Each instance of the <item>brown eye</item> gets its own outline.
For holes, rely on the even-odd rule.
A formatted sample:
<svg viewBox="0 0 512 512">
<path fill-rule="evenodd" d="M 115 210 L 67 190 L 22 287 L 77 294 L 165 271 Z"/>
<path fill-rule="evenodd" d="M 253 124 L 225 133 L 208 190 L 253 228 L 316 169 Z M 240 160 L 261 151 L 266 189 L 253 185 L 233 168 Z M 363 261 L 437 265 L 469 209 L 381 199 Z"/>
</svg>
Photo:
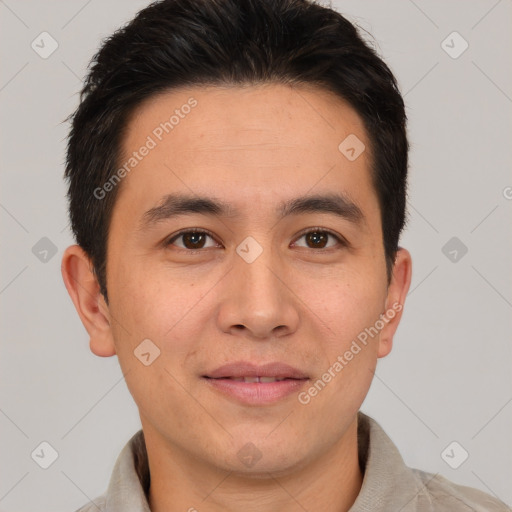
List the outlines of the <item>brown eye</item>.
<svg viewBox="0 0 512 512">
<path fill-rule="evenodd" d="M 322 232 L 310 232 L 305 235 L 306 242 L 310 248 L 323 248 L 327 245 L 328 241 L 329 234 Z"/>
<path fill-rule="evenodd" d="M 198 233 L 188 233 L 183 235 L 182 234 L 183 242 L 184 246 L 189 249 L 199 249 L 203 247 L 205 243 L 206 238 L 204 234 Z"/>
<path fill-rule="evenodd" d="M 326 249 L 334 247 L 337 245 L 342 246 L 346 246 L 345 240 L 331 232 L 320 229 L 313 229 L 300 236 L 294 244 L 296 246 L 305 247 L 309 249 Z"/>
<path fill-rule="evenodd" d="M 173 245 L 180 248 L 184 249 L 193 250 L 197 250 L 210 247 L 214 247 L 216 245 L 212 238 L 209 234 L 205 232 L 195 231 L 189 231 L 185 232 L 182 232 L 170 239 L 167 245 Z M 212 242 L 207 242 L 209 238 Z"/>
</svg>

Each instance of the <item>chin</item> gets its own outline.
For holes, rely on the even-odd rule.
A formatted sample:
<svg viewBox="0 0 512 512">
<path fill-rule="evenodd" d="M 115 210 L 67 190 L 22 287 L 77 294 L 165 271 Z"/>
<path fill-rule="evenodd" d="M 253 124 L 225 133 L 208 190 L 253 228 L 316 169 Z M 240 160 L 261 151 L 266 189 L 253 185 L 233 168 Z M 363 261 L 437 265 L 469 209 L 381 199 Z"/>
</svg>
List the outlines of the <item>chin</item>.
<svg viewBox="0 0 512 512">
<path fill-rule="evenodd" d="M 267 431 L 259 436 L 254 434 L 238 437 L 225 453 L 225 458 L 222 465 L 224 469 L 242 477 L 248 477 L 256 479 L 268 479 L 270 473 L 274 476 L 283 476 L 295 471 L 307 462 L 307 455 L 298 450 L 298 446 L 286 443 L 283 436 L 270 440 Z M 300 447 L 304 449 L 304 445 L 299 442 Z"/>
</svg>

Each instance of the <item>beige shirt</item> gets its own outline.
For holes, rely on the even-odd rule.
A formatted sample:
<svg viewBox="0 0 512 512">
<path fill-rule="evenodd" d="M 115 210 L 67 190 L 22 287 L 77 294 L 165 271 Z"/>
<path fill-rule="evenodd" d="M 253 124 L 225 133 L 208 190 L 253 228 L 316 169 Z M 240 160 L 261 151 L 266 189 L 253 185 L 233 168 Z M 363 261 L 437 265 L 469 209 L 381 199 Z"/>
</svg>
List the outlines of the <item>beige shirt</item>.
<svg viewBox="0 0 512 512">
<path fill-rule="evenodd" d="M 443 477 L 407 467 L 393 442 L 373 419 L 360 412 L 358 418 L 358 440 L 360 465 L 364 474 L 362 487 L 356 500 L 349 512 L 502 512 L 512 510 L 499 500 L 478 490 L 454 484 Z M 81 508 L 76 512 L 150 512 L 147 497 L 150 479 L 143 433 L 141 429 L 131 438 L 118 457 L 106 493 Z"/>
</svg>

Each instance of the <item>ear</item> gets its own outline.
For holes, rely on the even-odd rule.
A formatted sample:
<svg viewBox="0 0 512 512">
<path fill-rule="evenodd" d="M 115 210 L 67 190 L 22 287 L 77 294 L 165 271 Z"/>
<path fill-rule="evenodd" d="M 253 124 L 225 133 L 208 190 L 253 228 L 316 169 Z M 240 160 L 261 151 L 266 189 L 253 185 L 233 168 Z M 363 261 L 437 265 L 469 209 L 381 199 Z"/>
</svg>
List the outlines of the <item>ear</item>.
<svg viewBox="0 0 512 512">
<path fill-rule="evenodd" d="M 106 357 L 112 356 L 116 354 L 110 323 L 109 309 L 102 294 L 90 259 L 80 246 L 74 245 L 67 248 L 62 259 L 61 271 L 65 285 L 84 326 L 90 337 L 90 348 L 93 353 L 99 356 Z"/>
<path fill-rule="evenodd" d="M 411 283 L 412 267 L 412 259 L 410 253 L 405 249 L 399 247 L 394 263 L 391 281 L 388 287 L 385 310 L 381 316 L 385 324 L 380 333 L 379 339 L 378 358 L 388 355 L 392 348 L 393 338 L 400 322 L 406 297 Z"/>
</svg>

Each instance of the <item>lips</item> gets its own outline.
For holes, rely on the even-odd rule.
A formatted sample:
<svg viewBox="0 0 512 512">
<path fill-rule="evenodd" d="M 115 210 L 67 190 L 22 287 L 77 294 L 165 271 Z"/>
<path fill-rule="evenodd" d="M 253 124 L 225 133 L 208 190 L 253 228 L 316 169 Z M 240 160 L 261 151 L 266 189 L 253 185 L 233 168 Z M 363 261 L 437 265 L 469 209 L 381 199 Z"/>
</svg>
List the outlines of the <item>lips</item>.
<svg viewBox="0 0 512 512">
<path fill-rule="evenodd" d="M 305 373 L 289 365 L 279 362 L 269 363 L 262 365 L 255 365 L 252 363 L 244 361 L 239 361 L 222 366 L 203 376 L 210 379 L 229 379 L 240 382 L 251 383 L 270 383 L 289 379 L 298 380 L 305 380 L 309 378 Z"/>
<path fill-rule="evenodd" d="M 240 361 L 222 366 L 202 376 L 210 389 L 235 402 L 247 406 L 268 406 L 286 399 L 299 391 L 305 386 L 309 378 L 304 372 L 286 364 L 277 362 L 259 365 L 244 361 Z"/>
<path fill-rule="evenodd" d="M 290 378 L 282 378 L 270 377 L 258 376 L 254 377 L 248 376 L 242 377 L 226 377 L 230 380 L 239 382 L 252 383 L 266 383 L 279 382 Z M 297 380 L 296 378 L 292 380 Z"/>
</svg>

